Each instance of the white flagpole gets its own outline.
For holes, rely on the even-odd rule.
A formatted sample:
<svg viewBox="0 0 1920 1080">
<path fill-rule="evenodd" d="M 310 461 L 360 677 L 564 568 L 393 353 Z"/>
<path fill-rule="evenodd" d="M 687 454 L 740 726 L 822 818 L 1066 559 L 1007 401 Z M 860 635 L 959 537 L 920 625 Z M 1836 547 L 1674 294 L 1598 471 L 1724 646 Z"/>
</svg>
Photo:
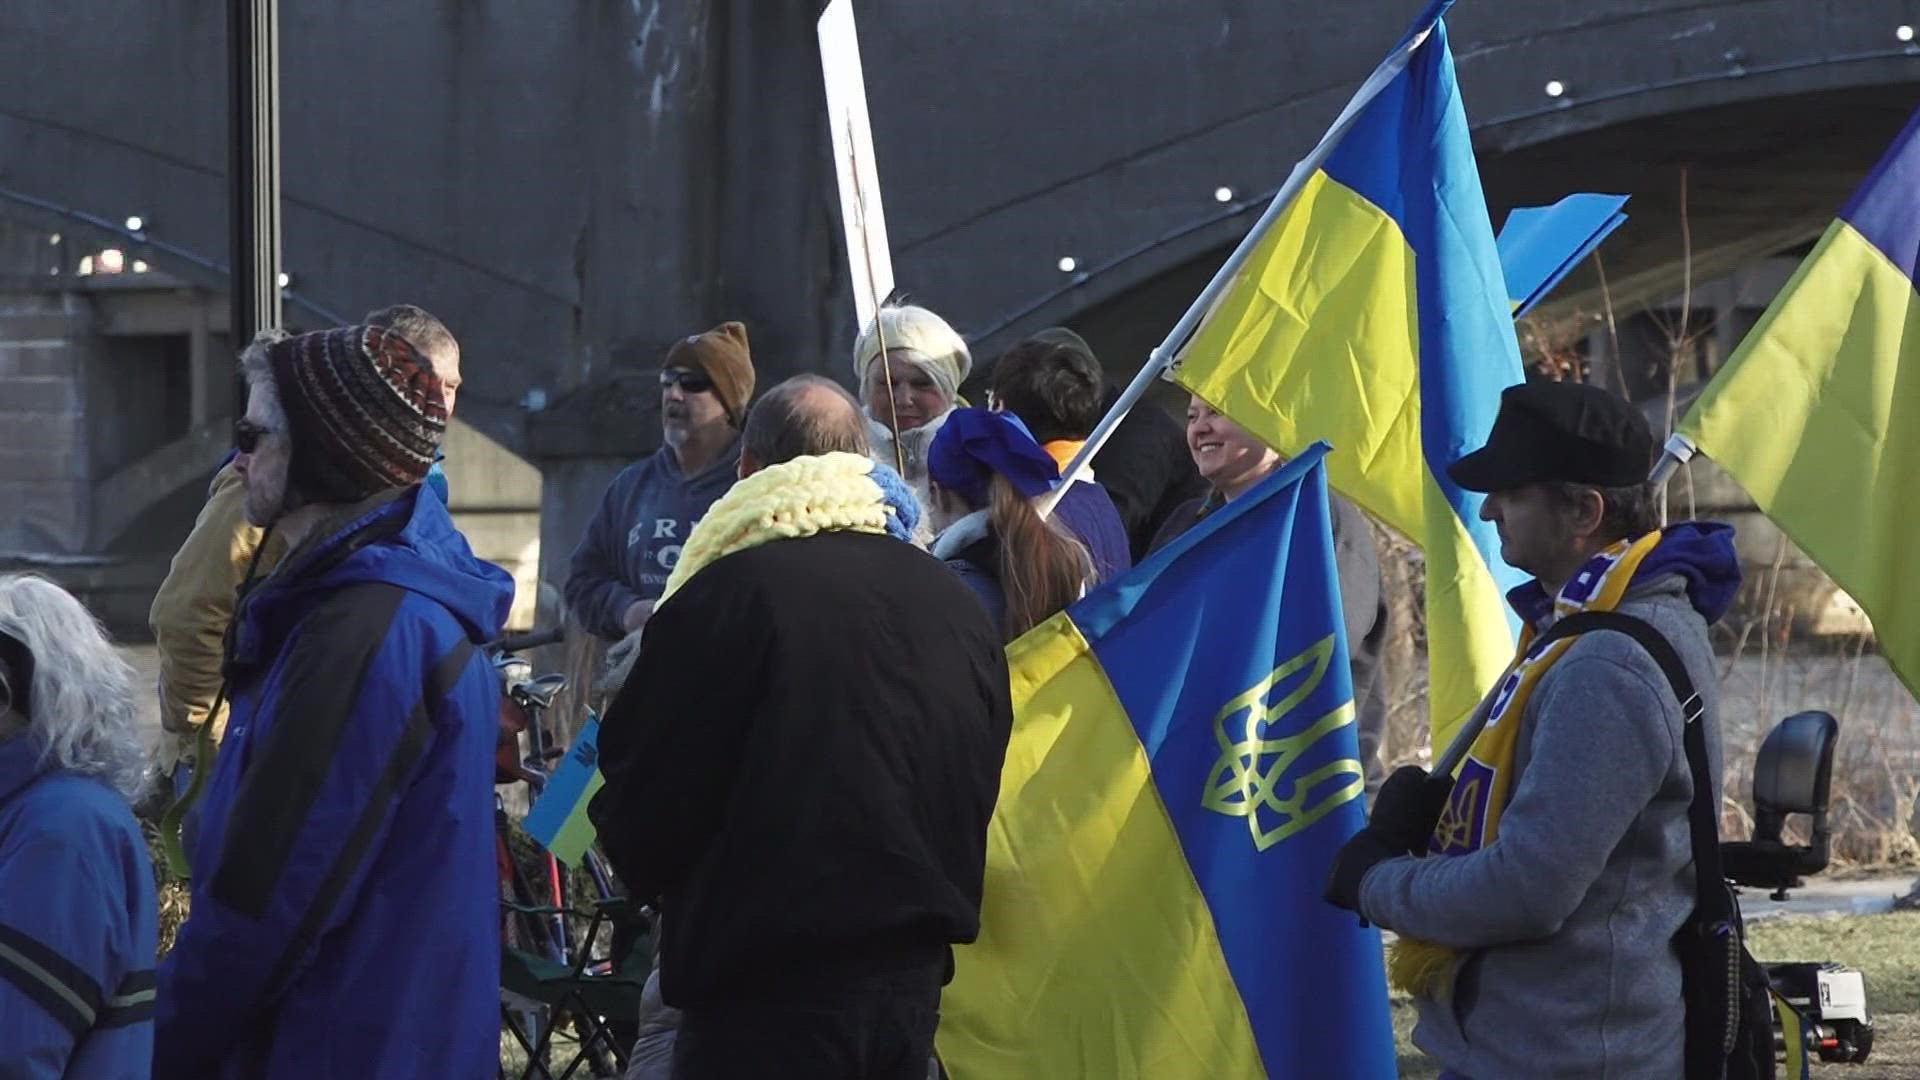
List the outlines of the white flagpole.
<svg viewBox="0 0 1920 1080">
<path fill-rule="evenodd" d="M 864 331 L 874 318 L 880 302 L 894 290 L 894 275 L 873 146 L 866 90 L 851 0 L 830 0 L 815 26 L 819 43 L 844 234 L 856 308 L 856 331 Z"/>
<path fill-rule="evenodd" d="M 1430 38 L 1433 28 L 1431 24 L 1411 36 L 1372 72 L 1312 151 L 1297 163 L 1262 215 L 1160 345 L 1153 350 L 1145 364 L 1092 433 L 1062 475 L 1061 482 L 1036 505 L 1042 517 L 1050 515 L 1071 483 L 1081 474 L 1155 378 L 1171 368 L 1179 348 L 1184 345 L 1280 214 L 1292 203 L 1305 183 L 1322 165 L 1360 114 L 1396 76 L 1404 70 L 1414 52 Z"/>
<path fill-rule="evenodd" d="M 893 431 L 896 469 L 905 475 L 904 451 L 900 443 L 888 343 L 878 315 L 882 301 L 894 291 L 894 278 L 877 173 L 856 23 L 850 0 L 830 0 L 816 24 L 830 124 L 851 282 L 856 306 L 856 336 L 873 325 L 879 347 L 879 358 L 888 390 L 889 428 Z"/>
</svg>

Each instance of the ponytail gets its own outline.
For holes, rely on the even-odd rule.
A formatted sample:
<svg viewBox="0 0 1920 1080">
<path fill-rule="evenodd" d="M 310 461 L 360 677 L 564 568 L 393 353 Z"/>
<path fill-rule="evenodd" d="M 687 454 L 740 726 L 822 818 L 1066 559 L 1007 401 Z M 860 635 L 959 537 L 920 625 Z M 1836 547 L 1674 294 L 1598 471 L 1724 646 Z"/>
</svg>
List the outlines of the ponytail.
<svg viewBox="0 0 1920 1080">
<path fill-rule="evenodd" d="M 999 577 L 1005 599 L 1006 637 L 1009 642 L 1078 600 L 1093 581 L 1092 560 L 1086 547 L 1062 528 L 1055 519 L 1042 519 L 1029 498 L 1022 496 L 1004 476 L 995 473 L 990 481 L 989 520 L 999 542 Z"/>
</svg>

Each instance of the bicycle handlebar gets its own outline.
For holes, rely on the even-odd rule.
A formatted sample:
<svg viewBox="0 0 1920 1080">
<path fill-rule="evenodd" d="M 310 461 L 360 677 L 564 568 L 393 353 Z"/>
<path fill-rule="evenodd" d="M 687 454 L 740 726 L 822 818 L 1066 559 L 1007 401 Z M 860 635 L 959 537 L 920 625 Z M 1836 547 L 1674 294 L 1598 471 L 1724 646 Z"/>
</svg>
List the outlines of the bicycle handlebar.
<svg viewBox="0 0 1920 1080">
<path fill-rule="evenodd" d="M 501 653 L 516 653 L 558 643 L 564 640 L 565 631 L 563 626 L 555 626 L 542 630 L 537 630 L 527 634 L 504 637 L 490 643 L 486 648 Z"/>
</svg>

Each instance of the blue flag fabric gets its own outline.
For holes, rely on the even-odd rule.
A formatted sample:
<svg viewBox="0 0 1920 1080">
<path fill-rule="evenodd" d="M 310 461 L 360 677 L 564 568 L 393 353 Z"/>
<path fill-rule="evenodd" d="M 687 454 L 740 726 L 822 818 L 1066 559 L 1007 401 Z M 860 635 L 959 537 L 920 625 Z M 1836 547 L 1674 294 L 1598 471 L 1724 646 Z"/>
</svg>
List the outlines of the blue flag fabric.
<svg viewBox="0 0 1920 1080">
<path fill-rule="evenodd" d="M 1567 196 L 1551 206 L 1513 209 L 1495 240 L 1515 319 L 1525 315 L 1627 219 L 1622 209 L 1629 196 L 1582 193 Z"/>
</svg>

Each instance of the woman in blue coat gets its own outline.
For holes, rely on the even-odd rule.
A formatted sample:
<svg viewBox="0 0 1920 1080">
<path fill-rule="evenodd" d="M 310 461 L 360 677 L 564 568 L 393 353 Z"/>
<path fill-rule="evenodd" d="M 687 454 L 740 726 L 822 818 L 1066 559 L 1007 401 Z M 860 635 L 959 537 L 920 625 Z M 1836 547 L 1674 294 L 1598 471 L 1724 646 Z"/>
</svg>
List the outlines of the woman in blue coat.
<svg viewBox="0 0 1920 1080">
<path fill-rule="evenodd" d="M 0 1075 L 12 1080 L 146 1080 L 152 1069 L 156 900 L 151 864 L 129 802 L 143 785 L 144 755 L 135 724 L 131 671 L 78 600 L 50 582 L 32 576 L 0 576 Z"/>
</svg>

